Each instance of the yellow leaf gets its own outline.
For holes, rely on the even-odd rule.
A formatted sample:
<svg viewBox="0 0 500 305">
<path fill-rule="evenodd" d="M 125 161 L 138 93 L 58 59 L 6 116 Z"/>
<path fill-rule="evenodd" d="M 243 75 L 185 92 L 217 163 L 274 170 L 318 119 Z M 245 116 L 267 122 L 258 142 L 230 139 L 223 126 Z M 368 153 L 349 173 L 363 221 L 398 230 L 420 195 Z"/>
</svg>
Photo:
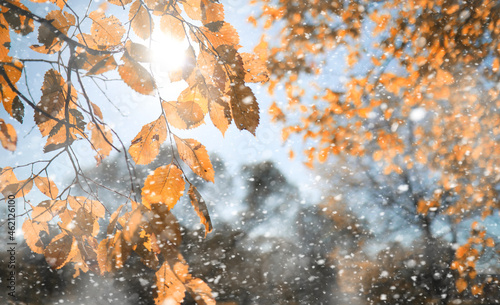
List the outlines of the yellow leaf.
<svg viewBox="0 0 500 305">
<path fill-rule="evenodd" d="M 131 5 L 129 13 L 129 20 L 131 20 L 131 25 L 133 30 L 136 35 L 143 39 L 148 39 L 153 31 L 154 25 L 153 21 L 149 13 L 146 8 L 142 5 L 140 0 L 137 0 Z"/>
<path fill-rule="evenodd" d="M 3 147 L 6 149 L 10 151 L 15 151 L 17 144 L 17 134 L 14 128 L 11 124 L 6 123 L 3 119 L 0 118 L 0 141 Z"/>
<path fill-rule="evenodd" d="M 34 180 L 35 184 L 40 191 L 44 194 L 52 199 L 56 198 L 58 194 L 58 189 L 55 183 L 47 177 L 43 177 L 37 176 Z"/>
<path fill-rule="evenodd" d="M 204 200 L 201 195 L 196 188 L 192 185 L 191 184 L 188 192 L 191 203 L 200 219 L 201 225 L 202 223 L 205 227 L 205 236 L 212 231 L 213 228 L 208 210 L 208 209 Z"/>
<path fill-rule="evenodd" d="M 154 160 L 158 154 L 161 145 L 165 140 L 167 136 L 167 130 L 164 118 L 161 115 L 158 119 L 148 124 L 143 126 L 141 130 L 132 141 L 131 145 L 129 148 L 129 152 L 132 158 L 136 164 L 148 164 Z"/>
<path fill-rule="evenodd" d="M 124 64 L 118 67 L 118 71 L 123 81 L 130 87 L 136 91 L 142 94 L 147 95 L 152 95 L 156 87 L 154 80 L 150 73 L 140 64 L 132 58 L 131 58 L 126 52 L 122 58 L 121 58 Z"/>
<path fill-rule="evenodd" d="M 142 201 L 150 204 L 157 203 L 166 204 L 171 210 L 183 194 L 185 186 L 182 176 L 182 172 L 174 163 L 169 165 L 160 167 L 147 177 L 142 190 Z"/>
<path fill-rule="evenodd" d="M 180 158 L 199 176 L 208 181 L 214 182 L 214 171 L 207 152 L 205 147 L 200 143 L 193 139 L 182 139 L 176 136 L 174 136 Z"/>
</svg>

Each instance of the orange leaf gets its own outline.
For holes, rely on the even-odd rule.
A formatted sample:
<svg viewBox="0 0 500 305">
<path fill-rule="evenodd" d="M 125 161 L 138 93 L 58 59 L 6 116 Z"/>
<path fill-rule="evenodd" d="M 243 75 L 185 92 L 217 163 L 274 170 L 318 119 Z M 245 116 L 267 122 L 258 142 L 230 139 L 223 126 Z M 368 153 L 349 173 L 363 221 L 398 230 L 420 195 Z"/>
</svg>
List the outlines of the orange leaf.
<svg viewBox="0 0 500 305">
<path fill-rule="evenodd" d="M 263 83 L 269 81 L 269 73 L 265 64 L 265 62 L 261 61 L 257 55 L 249 53 L 240 53 L 243 61 L 243 65 L 246 72 L 245 77 L 245 82 L 252 82 L 254 83 L 259 82 Z"/>
<path fill-rule="evenodd" d="M 11 124 L 5 123 L 5 121 L 4 120 L 0 118 L 0 141 L 3 147 L 8 150 L 11 151 L 15 151 L 17 143 L 17 134 L 14 128 Z"/>
<path fill-rule="evenodd" d="M 202 20 L 203 24 L 207 24 L 220 21 L 224 21 L 224 7 L 222 4 L 213 2 L 211 1 L 203 1 L 202 6 Z"/>
<path fill-rule="evenodd" d="M 156 277 L 157 295 L 158 295 L 155 299 L 155 305 L 170 304 L 180 304 L 183 300 L 185 296 L 185 288 L 183 284 L 172 270 L 168 262 L 169 261 L 165 261 L 160 268 L 156 273 Z"/>
<path fill-rule="evenodd" d="M 466 289 L 468 285 L 465 279 L 461 278 L 457 279 L 456 283 L 455 283 L 457 291 L 460 293 Z"/>
<path fill-rule="evenodd" d="M 45 259 L 52 269 L 59 269 L 63 267 L 72 257 L 70 255 L 72 248 L 72 246 L 75 238 L 65 233 L 61 233 L 53 238 L 49 245 L 44 250 Z"/>
<path fill-rule="evenodd" d="M 207 99 L 205 90 L 202 89 L 201 85 L 195 85 L 190 87 L 189 87 L 182 91 L 178 98 L 178 103 L 186 103 L 193 102 L 197 104 L 201 109 L 204 115 L 208 112 L 208 101 Z"/>
<path fill-rule="evenodd" d="M 73 211 L 77 212 L 80 208 L 84 208 L 87 212 L 91 214 L 95 217 L 103 218 L 105 214 L 105 210 L 106 210 L 102 203 L 96 200 L 91 200 L 85 197 L 81 196 L 75 197 L 77 196 L 68 196 L 67 201 Z"/>
<path fill-rule="evenodd" d="M 102 59 L 98 61 L 90 68 L 86 74 L 87 76 L 92 75 L 97 75 L 113 70 L 117 67 L 116 61 L 112 55 L 102 57 Z"/>
<path fill-rule="evenodd" d="M 166 204 L 171 210 L 183 194 L 185 186 L 182 176 L 182 172 L 178 167 L 173 164 L 160 167 L 147 177 L 142 190 L 142 201 L 149 204 L 158 203 Z"/>
<path fill-rule="evenodd" d="M 38 254 L 43 254 L 45 247 L 39 235 L 42 231 L 48 233 L 49 231 L 48 224 L 44 222 L 40 223 L 30 220 L 31 219 L 26 219 L 23 224 L 22 229 L 26 242 L 30 249 L 34 252 Z"/>
<path fill-rule="evenodd" d="M 210 100 L 209 105 L 209 110 L 210 118 L 212 122 L 221 132 L 224 135 L 229 126 L 231 122 L 231 111 L 229 105 L 221 100 L 218 101 Z"/>
<path fill-rule="evenodd" d="M 124 205 L 120 205 L 115 212 L 111 215 L 107 229 L 107 235 L 111 235 L 113 232 L 116 226 L 117 221 L 122 208 L 124 207 Z"/>
<path fill-rule="evenodd" d="M 213 229 L 208 209 L 204 200 L 201 195 L 196 188 L 192 185 L 191 184 L 188 192 L 191 203 L 200 219 L 201 225 L 202 223 L 205 227 L 205 236 L 212 231 L 212 230 Z"/>
<path fill-rule="evenodd" d="M 182 3 L 186 13 L 191 19 L 196 20 L 201 20 L 202 17 L 201 2 L 200 0 L 186 0 Z"/>
<path fill-rule="evenodd" d="M 44 194 L 52 199 L 56 198 L 58 194 L 58 189 L 55 183 L 47 177 L 43 177 L 37 176 L 34 180 L 35 184 L 40 191 Z"/>
<path fill-rule="evenodd" d="M 62 212 L 63 212 L 66 207 L 66 202 L 61 200 L 47 200 L 40 203 L 35 207 L 33 209 L 31 216 L 34 221 L 41 222 L 47 222 L 51 220 Z"/>
<path fill-rule="evenodd" d="M 155 242 L 151 241 L 151 247 L 159 246 L 159 248 L 163 248 L 169 245 L 176 247 L 180 246 L 182 239 L 182 235 L 180 230 L 180 226 L 175 217 L 169 210 L 169 207 L 163 204 L 154 203 L 149 206 L 150 210 L 144 211 L 143 215 L 144 223 L 143 227 L 145 231 L 155 237 Z"/>
<path fill-rule="evenodd" d="M 177 15 L 171 16 L 173 15 L 166 14 L 161 17 L 160 23 L 160 27 L 162 31 L 171 35 L 171 37 L 175 39 L 180 41 L 184 40 L 185 36 L 185 33 L 184 28 L 182 22 L 179 20 L 181 17 Z"/>
<path fill-rule="evenodd" d="M 4 197 L 8 197 L 10 195 L 14 195 L 16 199 L 17 198 L 27 195 L 31 190 L 33 185 L 33 181 L 30 177 L 28 179 L 9 184 L 2 191 L 2 195 L 3 193 Z"/>
<path fill-rule="evenodd" d="M 156 157 L 158 155 L 161 144 L 164 142 L 167 136 L 167 130 L 164 118 L 160 116 L 158 119 L 148 124 L 143 126 L 141 130 L 132 141 L 132 143 L 129 148 L 129 152 L 132 158 L 136 164 L 148 164 L 152 162 Z"/>
<path fill-rule="evenodd" d="M 125 34 L 125 30 L 121 24 L 118 18 L 111 16 L 107 18 L 102 10 L 97 10 L 90 13 L 89 16 L 93 21 L 91 28 L 91 34 L 95 44 L 96 44 L 98 49 L 105 50 L 120 44 L 122 37 Z"/>
<path fill-rule="evenodd" d="M 235 123 L 238 129 L 243 130 L 247 130 L 254 135 L 257 127 L 259 123 L 259 108 L 255 97 L 251 89 L 243 84 L 236 84 L 231 90 L 231 94 L 230 103 L 232 115 Z"/>
<path fill-rule="evenodd" d="M 204 115 L 203 111 L 200 106 L 196 103 L 192 101 L 188 102 L 169 102 L 163 101 L 162 106 L 165 112 L 167 119 L 168 123 L 174 127 L 180 129 L 189 129 L 197 127 L 204 123 Z"/>
<path fill-rule="evenodd" d="M 105 126 L 101 124 L 96 125 L 92 122 L 88 122 L 87 128 L 91 131 L 91 138 L 92 148 L 96 151 L 97 155 L 94 157 L 99 165 L 103 159 L 109 155 L 113 147 L 109 144 L 113 142 L 112 135 L 110 129 Z M 96 127 L 99 126 L 99 128 Z"/>
<path fill-rule="evenodd" d="M 214 171 L 207 152 L 205 147 L 200 143 L 193 139 L 182 139 L 174 135 L 175 140 L 179 154 L 180 158 L 199 176 L 208 181 L 214 182 Z"/>
<path fill-rule="evenodd" d="M 143 39 L 149 38 L 153 30 L 154 23 L 149 13 L 146 8 L 142 5 L 140 0 L 137 0 L 131 5 L 129 13 L 129 20 L 131 20 L 131 25 L 133 30 L 136 35 Z"/>
<path fill-rule="evenodd" d="M 124 64 L 118 67 L 118 71 L 121 77 L 126 84 L 133 89 L 138 92 L 145 95 L 152 95 L 156 87 L 154 80 L 150 73 L 140 64 L 132 58 L 131 58 L 126 52 L 122 58 L 121 58 Z"/>
<path fill-rule="evenodd" d="M 207 45 L 217 48 L 222 45 L 226 45 L 234 47 L 236 49 L 240 48 L 239 43 L 239 37 L 237 32 L 232 25 L 226 22 L 220 21 L 220 23 L 212 23 L 200 28 L 200 29 L 208 41 L 207 40 Z M 217 26 L 222 22 L 222 26 Z"/>
<path fill-rule="evenodd" d="M 202 280 L 198 278 L 193 278 L 187 282 L 185 286 L 194 299 L 196 300 L 197 304 L 206 305 L 215 305 L 216 303 L 215 299 L 212 294 L 210 287 Z"/>
</svg>

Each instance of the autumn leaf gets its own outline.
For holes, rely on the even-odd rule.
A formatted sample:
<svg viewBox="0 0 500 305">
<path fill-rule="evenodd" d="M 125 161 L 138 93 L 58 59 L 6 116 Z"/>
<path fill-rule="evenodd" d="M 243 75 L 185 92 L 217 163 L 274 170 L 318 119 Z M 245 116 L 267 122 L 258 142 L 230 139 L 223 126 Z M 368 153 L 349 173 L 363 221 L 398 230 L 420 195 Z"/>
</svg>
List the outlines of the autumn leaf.
<svg viewBox="0 0 500 305">
<path fill-rule="evenodd" d="M 155 82 L 153 78 L 149 72 L 139 63 L 132 58 L 126 53 L 123 54 L 125 55 L 121 58 L 124 64 L 118 67 L 118 71 L 123 81 L 130 87 L 136 91 L 142 94 L 147 95 L 152 95 L 156 87 Z"/>
<path fill-rule="evenodd" d="M 154 203 L 148 206 L 148 210 L 143 210 L 143 229 L 148 235 L 149 240 L 147 245 L 149 250 L 158 253 L 160 253 L 162 249 L 173 246 L 174 247 L 179 247 L 182 241 L 181 229 L 179 223 L 166 204 Z"/>
<path fill-rule="evenodd" d="M 458 278 L 460 279 L 457 279 L 455 284 L 456 288 L 459 293 L 463 292 L 467 287 L 468 285 L 466 280 L 462 278 Z"/>
<path fill-rule="evenodd" d="M 200 106 L 196 103 L 192 101 L 186 102 L 171 102 L 163 101 L 162 104 L 168 123 L 174 127 L 180 129 L 188 129 L 195 128 L 199 126 L 204 123 L 204 116 L 203 111 Z"/>
<path fill-rule="evenodd" d="M 243 65 L 246 72 L 244 82 L 259 82 L 264 83 L 269 80 L 269 73 L 266 66 L 264 62 L 262 62 L 258 56 L 254 54 L 248 53 L 240 53 L 243 61 Z"/>
<path fill-rule="evenodd" d="M 174 138 L 176 143 L 180 158 L 192 169 L 194 173 L 208 181 L 214 182 L 214 171 L 207 152 L 205 147 L 200 143 L 193 139 L 182 139 L 174 135 Z"/>
<path fill-rule="evenodd" d="M 71 236 L 66 233 L 61 233 L 53 238 L 49 245 L 45 248 L 44 253 L 45 258 L 47 262 L 52 269 L 59 269 L 63 267 L 72 257 L 71 255 L 76 253 L 75 251 L 71 251 L 75 240 L 73 236 Z"/>
<path fill-rule="evenodd" d="M 167 129 L 164 118 L 160 116 L 157 120 L 143 126 L 141 130 L 132 141 L 129 148 L 129 152 L 132 158 L 136 164 L 148 164 L 152 162 L 156 157 L 158 155 L 161 144 L 166 140 L 167 134 Z"/>
<path fill-rule="evenodd" d="M 66 207 L 66 201 L 60 200 L 47 200 L 38 204 L 33 210 L 31 214 L 31 218 L 35 221 L 40 222 L 47 222 L 51 220 L 62 212 L 63 212 Z"/>
<path fill-rule="evenodd" d="M 47 222 L 39 222 L 33 221 L 27 218 L 22 225 L 22 230 L 27 244 L 32 251 L 38 254 L 43 254 L 45 246 L 42 241 L 40 237 L 40 233 L 43 232 L 49 233 L 49 228 Z"/>
<path fill-rule="evenodd" d="M 113 56 L 109 55 L 111 56 L 97 57 L 95 57 L 101 59 L 94 64 L 92 64 L 92 65 L 86 74 L 87 76 L 94 75 L 98 75 L 113 70 L 117 67 L 117 64 Z"/>
<path fill-rule="evenodd" d="M 231 112 L 235 123 L 238 129 L 243 130 L 247 130 L 254 135 L 257 127 L 259 123 L 259 109 L 258 104 L 252 91 L 250 88 L 242 84 L 236 84 L 231 90 L 230 95 L 231 93 L 230 100 Z"/>
<path fill-rule="evenodd" d="M 204 116 L 208 111 L 208 104 L 207 95 L 204 89 L 201 85 L 195 85 L 190 87 L 189 87 L 182 91 L 178 98 L 178 103 L 186 103 L 193 102 L 197 104 L 200 108 L 202 111 Z"/>
<path fill-rule="evenodd" d="M 44 194 L 52 199 L 54 199 L 57 197 L 58 193 L 59 192 L 57 187 L 53 181 L 50 178 L 37 176 L 36 178 L 35 176 L 34 182 L 38 189 Z"/>
<path fill-rule="evenodd" d="M 116 226 L 118 219 L 120 213 L 124 205 L 120 205 L 113 213 L 110 218 L 109 223 L 107 229 L 107 235 L 111 235 L 113 232 Z"/>
<path fill-rule="evenodd" d="M 212 231 L 213 228 L 207 206 L 204 200 L 201 195 L 196 188 L 192 185 L 191 184 L 188 192 L 191 203 L 200 219 L 201 225 L 202 223 L 205 227 L 205 236 Z"/>
<path fill-rule="evenodd" d="M 216 303 L 215 299 L 209 286 L 202 280 L 198 278 L 193 278 L 186 283 L 186 288 L 196 301 L 197 304 L 204 305 L 215 305 Z"/>
<path fill-rule="evenodd" d="M 62 46 L 62 39 L 61 41 L 56 32 L 55 34 L 47 25 L 43 24 L 39 27 L 38 37 L 38 41 L 43 45 L 35 45 L 31 46 L 32 50 L 45 54 L 52 54 L 59 51 Z M 51 25 L 53 26 L 63 34 L 67 34 L 70 27 L 75 25 L 76 20 L 74 15 L 59 10 L 55 10 L 48 13 L 45 18 L 46 19 L 51 21 Z"/>
<path fill-rule="evenodd" d="M 94 223 L 96 222 L 96 218 L 84 208 L 77 209 L 77 211 L 75 216 L 73 220 L 73 227 L 71 230 L 72 234 L 76 236 L 83 236 L 94 235 Z M 98 229 L 97 231 L 96 233 L 98 233 Z"/>
<path fill-rule="evenodd" d="M 125 262 L 129 256 L 131 251 L 131 246 L 126 243 L 123 239 L 122 231 L 117 230 L 114 236 L 110 238 L 103 239 L 99 244 L 97 252 L 97 259 L 99 267 L 102 275 L 107 272 L 111 272 L 117 269 L 123 268 Z"/>
<path fill-rule="evenodd" d="M 155 299 L 155 304 L 160 305 L 172 303 L 173 304 L 180 304 L 183 300 L 185 296 L 185 289 L 184 285 L 177 277 L 169 265 L 168 261 L 165 261 L 160 268 L 156 273 L 157 296 Z"/>
<path fill-rule="evenodd" d="M 68 196 L 67 201 L 72 210 L 76 212 L 77 211 L 81 208 L 84 208 L 87 212 L 91 214 L 95 217 L 103 218 L 106 210 L 104 206 L 101 202 L 96 200 L 92 200 L 82 196 Z"/>
<path fill-rule="evenodd" d="M 184 9 L 186 13 L 191 19 L 196 20 L 201 20 L 202 18 L 201 0 L 183 0 L 182 2 Z"/>
<path fill-rule="evenodd" d="M 33 179 L 29 178 L 28 179 L 15 182 L 5 186 L 2 191 L 2 193 L 4 197 L 8 197 L 10 195 L 14 195 L 15 198 L 18 198 L 22 196 L 26 196 L 31 190 L 33 185 Z"/>
<path fill-rule="evenodd" d="M 225 45 L 233 47 L 236 49 L 240 49 L 239 42 L 239 36 L 236 31 L 232 25 L 226 22 L 222 22 L 222 26 L 218 27 L 210 26 L 212 24 L 208 24 L 200 29 L 206 38 L 206 45 L 216 49 L 220 46 Z"/>
<path fill-rule="evenodd" d="M 203 24 L 207 24 L 215 22 L 224 21 L 224 8 L 223 4 L 210 1 L 202 1 L 201 7 L 202 9 L 202 20 Z"/>
<path fill-rule="evenodd" d="M 138 43 L 134 43 L 129 40 L 125 43 L 125 48 L 128 54 L 133 59 L 138 62 L 150 62 L 151 60 L 151 52 L 149 48 L 143 45 Z"/>
<path fill-rule="evenodd" d="M 131 5 L 129 13 L 129 20 L 131 20 L 131 25 L 134 32 L 137 36 L 143 39 L 148 39 L 153 31 L 154 25 L 152 18 L 147 10 L 142 4 L 140 0 L 137 0 Z"/>
<path fill-rule="evenodd" d="M 181 41 L 185 39 L 185 33 L 183 25 L 181 20 L 178 19 L 182 18 L 180 16 L 175 14 L 173 15 L 166 14 L 161 17 L 160 23 L 160 27 L 163 32 L 167 33 L 173 38 L 177 40 Z"/>
<path fill-rule="evenodd" d="M 154 203 L 159 203 L 167 205 L 171 210 L 183 194 L 185 186 L 182 176 L 182 172 L 174 163 L 169 165 L 160 167 L 147 177 L 142 190 L 142 200 L 150 205 Z"/>
<path fill-rule="evenodd" d="M 6 123 L 3 119 L 0 118 L 0 141 L 3 147 L 6 149 L 10 151 L 15 151 L 17 144 L 17 134 L 14 128 L 11 124 Z"/>
<path fill-rule="evenodd" d="M 224 135 L 230 124 L 232 120 L 230 107 L 227 102 L 223 102 L 221 98 L 220 100 L 210 100 L 209 105 L 209 110 L 210 118 L 212 122 L 221 132 Z"/>
<path fill-rule="evenodd" d="M 97 153 L 95 157 L 98 165 L 102 162 L 101 161 L 109 155 L 112 149 L 111 143 L 113 142 L 112 134 L 108 127 L 101 124 L 95 124 L 92 122 L 88 122 L 87 129 L 91 131 L 91 137 L 92 147 Z"/>
<path fill-rule="evenodd" d="M 107 18 L 102 10 L 97 10 L 90 13 L 89 16 L 93 22 L 91 26 L 91 36 L 94 42 L 99 50 L 106 50 L 117 45 L 121 42 L 122 37 L 125 33 L 125 30 L 122 25 L 118 18 L 112 15 Z"/>
</svg>

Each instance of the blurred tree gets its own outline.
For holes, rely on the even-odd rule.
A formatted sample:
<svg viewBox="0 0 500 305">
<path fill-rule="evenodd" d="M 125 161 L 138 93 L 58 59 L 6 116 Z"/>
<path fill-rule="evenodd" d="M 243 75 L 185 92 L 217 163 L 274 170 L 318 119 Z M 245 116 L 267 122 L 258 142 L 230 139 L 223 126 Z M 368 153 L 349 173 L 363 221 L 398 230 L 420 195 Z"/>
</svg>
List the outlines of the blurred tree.
<svg viewBox="0 0 500 305">
<path fill-rule="evenodd" d="M 286 140 L 292 133 L 302 135 L 306 143 L 306 164 L 312 167 L 335 155 L 350 155 L 361 158 L 368 167 L 363 170 L 372 187 L 386 189 L 379 198 L 384 204 L 398 207 L 400 216 L 412 218 L 412 222 L 418 222 L 430 246 L 435 238 L 431 231 L 433 219 L 444 217 L 451 227 L 474 215 L 488 216 L 499 208 L 500 172 L 500 111 L 500 89 L 497 85 L 500 78 L 500 5 L 495 1 L 344 1 L 291 1 L 257 0 L 259 14 L 249 20 L 265 29 L 261 43 L 254 49 L 261 58 L 267 60 L 270 73 L 270 92 L 284 92 L 287 102 L 274 103 L 269 110 L 273 118 L 284 123 L 283 136 Z M 476 276 L 475 263 L 486 248 L 495 246 L 495 241 L 480 233 L 459 248 L 449 263 L 456 271 L 456 288 L 460 293 L 468 287 L 473 294 L 481 294 L 481 284 Z"/>
</svg>

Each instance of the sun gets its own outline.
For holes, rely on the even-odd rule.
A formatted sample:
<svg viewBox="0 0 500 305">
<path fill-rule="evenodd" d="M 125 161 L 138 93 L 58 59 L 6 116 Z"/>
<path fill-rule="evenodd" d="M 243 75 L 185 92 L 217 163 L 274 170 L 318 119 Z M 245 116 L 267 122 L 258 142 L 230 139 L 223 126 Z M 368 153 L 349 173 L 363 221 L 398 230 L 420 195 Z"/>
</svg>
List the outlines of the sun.
<svg viewBox="0 0 500 305">
<path fill-rule="evenodd" d="M 185 52 L 188 46 L 187 40 L 181 41 L 163 33 L 158 33 L 160 34 L 154 35 L 155 39 L 151 41 L 151 46 L 153 69 L 158 73 L 163 74 L 177 70 L 182 68 L 185 60 Z"/>
</svg>

